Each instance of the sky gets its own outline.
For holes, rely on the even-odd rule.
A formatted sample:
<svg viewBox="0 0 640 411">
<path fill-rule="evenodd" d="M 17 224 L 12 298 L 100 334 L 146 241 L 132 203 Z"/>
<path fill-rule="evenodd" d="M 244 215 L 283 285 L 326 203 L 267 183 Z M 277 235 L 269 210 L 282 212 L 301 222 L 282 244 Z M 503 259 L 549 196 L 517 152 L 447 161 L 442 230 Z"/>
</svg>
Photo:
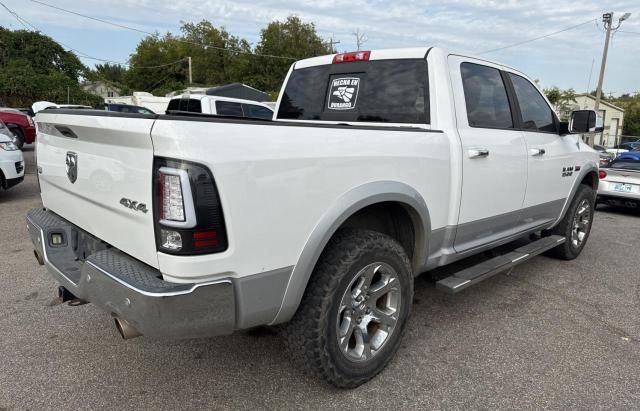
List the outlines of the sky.
<svg viewBox="0 0 640 411">
<path fill-rule="evenodd" d="M 602 13 L 613 11 L 615 23 L 624 12 L 633 13 L 613 36 L 610 48 L 603 89 L 614 94 L 640 92 L 640 0 L 610 0 L 606 2 L 591 0 L 445 0 L 441 1 L 387 0 L 135 0 L 40 0 L 52 5 L 149 32 L 178 33 L 181 21 L 195 22 L 206 19 L 255 45 L 259 40 L 260 30 L 274 19 L 284 20 L 290 14 L 298 15 L 303 21 L 314 23 L 321 38 L 339 40 L 338 51 L 356 50 L 355 30 L 359 29 L 366 37 L 363 49 L 427 46 L 438 46 L 464 53 L 472 53 L 509 65 L 540 81 L 542 87 L 574 88 L 578 93 L 596 89 L 605 35 L 602 20 Z M 0 0 L 5 5 L 45 34 L 66 45 L 92 56 L 125 63 L 144 34 L 104 24 L 50 8 L 31 0 Z M 23 29 L 22 25 L 4 9 L 0 7 L 0 25 L 14 29 Z M 558 31 L 581 23 L 585 24 L 549 37 L 496 51 L 490 51 Z M 81 58 L 86 65 L 93 66 L 97 61 Z"/>
</svg>

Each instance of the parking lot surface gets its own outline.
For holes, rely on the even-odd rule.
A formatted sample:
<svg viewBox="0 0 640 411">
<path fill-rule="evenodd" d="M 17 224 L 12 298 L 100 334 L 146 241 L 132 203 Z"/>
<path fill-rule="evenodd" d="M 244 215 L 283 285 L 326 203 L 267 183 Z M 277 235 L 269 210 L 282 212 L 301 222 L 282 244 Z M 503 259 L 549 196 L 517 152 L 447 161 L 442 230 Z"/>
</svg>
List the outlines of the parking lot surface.
<svg viewBox="0 0 640 411">
<path fill-rule="evenodd" d="M 0 409 L 103 408 L 204 408 L 208 409 L 253 408 L 264 409 L 319 408 L 418 408 L 441 409 L 464 408 L 602 408 L 637 409 L 640 405 L 640 213 L 607 208 L 598 210 L 589 242 L 579 258 L 567 263 L 542 256 L 453 296 L 439 293 L 426 275 L 416 279 L 413 313 L 401 349 L 386 370 L 372 381 L 354 390 L 337 390 L 307 375 L 290 361 L 276 330 L 260 329 L 225 337 L 184 341 L 164 341 L 141 338 L 123 341 L 116 331 L 110 316 L 89 304 L 75 307 L 54 303 L 55 284 L 35 260 L 23 217 L 29 208 L 41 206 L 34 171 L 32 146 L 26 147 L 27 171 L 26 181 L 0 196 Z"/>
</svg>

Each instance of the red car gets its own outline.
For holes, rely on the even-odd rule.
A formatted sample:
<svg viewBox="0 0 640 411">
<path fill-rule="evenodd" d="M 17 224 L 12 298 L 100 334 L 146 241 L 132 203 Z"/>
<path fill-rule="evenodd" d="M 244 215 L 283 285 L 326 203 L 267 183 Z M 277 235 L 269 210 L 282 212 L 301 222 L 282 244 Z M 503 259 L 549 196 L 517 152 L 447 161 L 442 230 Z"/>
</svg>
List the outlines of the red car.
<svg viewBox="0 0 640 411">
<path fill-rule="evenodd" d="M 33 119 L 28 115 L 16 109 L 6 108 L 0 108 L 0 118 L 15 135 L 16 137 L 16 144 L 20 149 L 25 144 L 30 144 L 34 142 L 36 137 L 36 131 Z"/>
</svg>

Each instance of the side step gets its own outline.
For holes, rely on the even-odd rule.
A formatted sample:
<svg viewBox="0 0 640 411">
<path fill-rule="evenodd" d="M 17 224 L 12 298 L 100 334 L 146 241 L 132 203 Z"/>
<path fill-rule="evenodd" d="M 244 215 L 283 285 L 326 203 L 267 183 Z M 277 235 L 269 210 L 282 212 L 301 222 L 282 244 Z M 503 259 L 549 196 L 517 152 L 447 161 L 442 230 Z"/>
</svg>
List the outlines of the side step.
<svg viewBox="0 0 640 411">
<path fill-rule="evenodd" d="M 441 280 L 436 283 L 436 288 L 442 291 L 453 294 L 503 271 L 511 268 L 565 242 L 566 238 L 558 235 L 555 235 L 539 239 L 505 254 L 495 257 L 463 270 Z"/>
</svg>

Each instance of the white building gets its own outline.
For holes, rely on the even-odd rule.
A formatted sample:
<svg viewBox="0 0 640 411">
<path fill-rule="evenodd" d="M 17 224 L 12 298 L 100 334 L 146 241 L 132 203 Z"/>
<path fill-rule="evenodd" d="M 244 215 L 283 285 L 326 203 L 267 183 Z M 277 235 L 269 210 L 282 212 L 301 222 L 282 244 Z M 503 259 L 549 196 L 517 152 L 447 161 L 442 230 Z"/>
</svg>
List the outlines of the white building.
<svg viewBox="0 0 640 411">
<path fill-rule="evenodd" d="M 601 99 L 599 109 L 604 118 L 604 131 L 594 136 L 595 138 L 594 144 L 598 144 L 607 147 L 613 147 L 619 144 L 621 139 L 624 115 L 624 109 L 616 106 Z M 568 108 L 570 110 L 589 109 L 593 110 L 595 106 L 595 97 L 589 94 L 581 94 L 576 96 L 576 103 L 569 103 Z M 590 137 L 585 136 L 585 140 Z"/>
</svg>

